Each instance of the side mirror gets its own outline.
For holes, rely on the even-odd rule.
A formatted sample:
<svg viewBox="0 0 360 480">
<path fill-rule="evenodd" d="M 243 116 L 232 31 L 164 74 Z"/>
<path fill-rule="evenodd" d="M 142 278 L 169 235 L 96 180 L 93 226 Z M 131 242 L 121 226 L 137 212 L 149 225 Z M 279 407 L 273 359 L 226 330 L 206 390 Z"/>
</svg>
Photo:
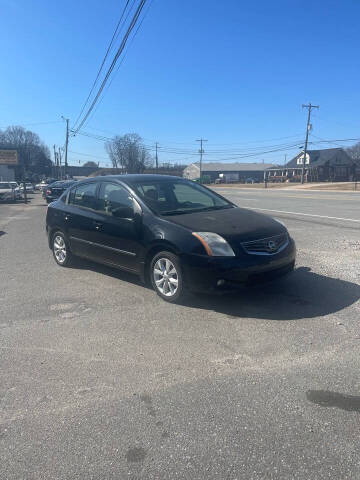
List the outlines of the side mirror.
<svg viewBox="0 0 360 480">
<path fill-rule="evenodd" d="M 133 219 L 135 216 L 133 208 L 129 207 L 117 207 L 112 210 L 112 215 L 117 218 L 122 218 Z"/>
</svg>

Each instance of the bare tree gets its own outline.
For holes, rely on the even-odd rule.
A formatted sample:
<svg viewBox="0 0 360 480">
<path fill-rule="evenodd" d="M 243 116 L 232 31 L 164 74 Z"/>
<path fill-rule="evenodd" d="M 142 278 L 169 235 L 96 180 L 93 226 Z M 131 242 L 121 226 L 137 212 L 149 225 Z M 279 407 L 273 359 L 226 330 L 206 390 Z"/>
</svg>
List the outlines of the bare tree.
<svg viewBox="0 0 360 480">
<path fill-rule="evenodd" d="M 351 147 L 347 148 L 347 152 L 350 156 L 352 158 L 356 160 L 360 160 L 360 142 L 357 143 Z"/>
<path fill-rule="evenodd" d="M 17 177 L 21 177 L 24 170 L 31 176 L 33 174 L 50 174 L 52 163 L 50 159 L 50 152 L 48 147 L 42 142 L 37 134 L 31 131 L 27 130 L 20 126 L 10 126 L 6 128 L 6 130 L 0 133 L 0 148 L 13 148 L 17 149 L 19 157 L 19 165 L 17 168 Z"/>
<path fill-rule="evenodd" d="M 113 137 L 113 140 L 106 143 L 105 147 L 114 168 L 120 168 L 125 173 L 142 173 L 147 168 L 153 165 L 153 160 L 151 156 L 142 141 L 142 138 L 136 133 Z"/>
</svg>

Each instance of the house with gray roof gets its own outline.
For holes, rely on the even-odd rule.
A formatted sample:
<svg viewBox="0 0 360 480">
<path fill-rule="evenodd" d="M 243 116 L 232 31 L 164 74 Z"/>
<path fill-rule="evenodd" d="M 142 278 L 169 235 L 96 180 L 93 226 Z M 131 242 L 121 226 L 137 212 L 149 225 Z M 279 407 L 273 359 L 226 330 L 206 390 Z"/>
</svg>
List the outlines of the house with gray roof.
<svg viewBox="0 0 360 480">
<path fill-rule="evenodd" d="M 208 178 L 212 184 L 218 179 L 222 179 L 227 182 L 244 182 L 249 179 L 258 182 L 262 182 L 264 179 L 264 173 L 269 168 L 275 166 L 268 163 L 243 163 L 239 162 L 233 163 L 209 162 L 204 162 L 202 165 L 202 175 L 208 177 Z M 183 177 L 193 180 L 199 179 L 200 175 L 200 166 L 199 162 L 188 165 L 184 170 Z"/>
<path fill-rule="evenodd" d="M 360 161 L 351 158 L 343 148 L 330 148 L 332 149 L 312 150 L 307 151 L 305 162 L 305 173 L 304 178 L 306 182 L 339 181 L 352 181 L 360 179 Z M 304 159 L 304 151 L 302 151 L 283 166 L 274 166 L 267 169 L 266 176 L 267 181 L 273 182 L 300 181 L 301 177 Z"/>
</svg>

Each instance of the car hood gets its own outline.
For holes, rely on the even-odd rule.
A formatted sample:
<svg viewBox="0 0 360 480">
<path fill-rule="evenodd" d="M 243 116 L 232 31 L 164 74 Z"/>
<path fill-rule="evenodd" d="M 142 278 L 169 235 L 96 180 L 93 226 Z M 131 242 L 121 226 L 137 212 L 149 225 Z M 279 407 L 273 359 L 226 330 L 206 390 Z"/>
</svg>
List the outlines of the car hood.
<svg viewBox="0 0 360 480">
<path fill-rule="evenodd" d="M 13 189 L 0 189 L 0 194 L 5 193 L 12 193 Z"/>
<path fill-rule="evenodd" d="M 184 227 L 192 231 L 199 232 L 213 232 L 220 235 L 230 242 L 234 240 L 248 241 L 273 236 L 285 232 L 286 228 L 281 224 L 269 216 L 248 209 L 237 207 L 232 208 L 217 210 L 206 212 L 199 212 L 170 216 L 166 217 L 166 220 Z"/>
</svg>

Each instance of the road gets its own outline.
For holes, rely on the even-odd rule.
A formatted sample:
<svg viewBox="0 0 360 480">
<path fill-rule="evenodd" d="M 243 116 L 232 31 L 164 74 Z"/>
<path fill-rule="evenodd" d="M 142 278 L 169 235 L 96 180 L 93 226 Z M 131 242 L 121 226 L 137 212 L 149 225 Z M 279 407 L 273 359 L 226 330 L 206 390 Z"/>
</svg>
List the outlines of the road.
<svg viewBox="0 0 360 480">
<path fill-rule="evenodd" d="M 360 417 L 360 285 L 360 194 L 346 193 L 227 189 L 222 186 L 219 190 L 237 204 L 271 214 L 286 223 L 298 246 L 297 268 L 293 274 L 272 284 L 220 297 L 198 296 L 181 305 L 168 305 L 130 275 L 82 261 L 75 268 L 62 269 L 53 262 L 44 231 L 45 205 L 36 194 L 29 205 L 0 206 L 0 300 L 0 478 L 5 480 L 176 479 L 206 480 L 321 479 L 360 479 L 359 421 Z"/>
</svg>

